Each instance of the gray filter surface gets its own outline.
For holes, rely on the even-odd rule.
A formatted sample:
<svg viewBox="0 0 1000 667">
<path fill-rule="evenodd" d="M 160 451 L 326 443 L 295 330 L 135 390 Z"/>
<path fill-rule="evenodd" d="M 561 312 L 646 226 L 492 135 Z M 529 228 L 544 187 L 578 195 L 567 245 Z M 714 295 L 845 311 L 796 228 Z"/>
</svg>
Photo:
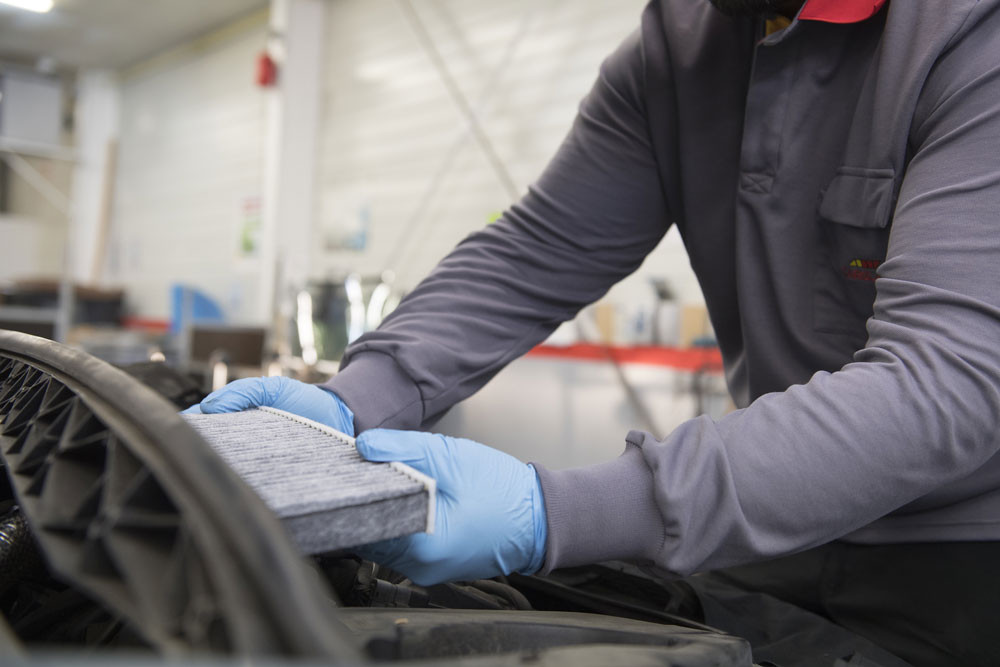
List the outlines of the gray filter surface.
<svg viewBox="0 0 1000 667">
<path fill-rule="evenodd" d="M 272 408 L 260 408 L 236 413 L 183 415 L 190 424 L 279 517 L 295 543 L 305 554 L 317 554 L 424 531 L 431 532 L 433 526 L 435 481 L 401 463 L 375 463 L 364 460 L 357 452 L 353 438 L 316 422 Z"/>
</svg>

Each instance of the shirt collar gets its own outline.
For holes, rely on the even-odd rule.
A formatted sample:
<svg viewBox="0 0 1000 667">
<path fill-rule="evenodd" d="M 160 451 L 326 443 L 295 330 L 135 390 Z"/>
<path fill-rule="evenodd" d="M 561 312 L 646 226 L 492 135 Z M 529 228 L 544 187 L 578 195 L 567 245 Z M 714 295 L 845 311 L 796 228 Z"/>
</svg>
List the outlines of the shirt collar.
<svg viewBox="0 0 1000 667">
<path fill-rule="evenodd" d="M 863 21 L 875 15 L 888 0 L 807 0 L 798 14 L 798 19 L 834 23 L 854 23 Z"/>
</svg>

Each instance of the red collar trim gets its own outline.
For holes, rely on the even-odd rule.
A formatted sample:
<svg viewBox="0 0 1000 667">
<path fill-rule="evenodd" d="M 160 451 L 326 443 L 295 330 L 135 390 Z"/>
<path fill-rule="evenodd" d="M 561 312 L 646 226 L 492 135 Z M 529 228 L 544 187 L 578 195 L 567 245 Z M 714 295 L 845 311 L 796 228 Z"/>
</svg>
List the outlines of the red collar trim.
<svg viewBox="0 0 1000 667">
<path fill-rule="evenodd" d="M 877 13 L 888 0 L 807 0 L 797 17 L 801 20 L 810 20 L 834 23 L 852 23 L 864 21 Z"/>
</svg>

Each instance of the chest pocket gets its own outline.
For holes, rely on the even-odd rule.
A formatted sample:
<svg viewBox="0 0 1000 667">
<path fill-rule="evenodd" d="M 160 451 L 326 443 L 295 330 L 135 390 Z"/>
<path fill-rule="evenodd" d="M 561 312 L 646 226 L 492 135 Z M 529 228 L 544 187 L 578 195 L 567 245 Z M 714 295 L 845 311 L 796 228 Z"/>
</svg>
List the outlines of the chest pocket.
<svg viewBox="0 0 1000 667">
<path fill-rule="evenodd" d="M 865 324 L 873 312 L 876 272 L 886 256 L 894 195 L 894 171 L 890 169 L 867 169 L 842 167 L 822 195 L 818 211 L 819 241 L 815 279 L 814 324 L 817 331 L 850 335 L 854 349 L 862 348 L 867 338 Z"/>
</svg>

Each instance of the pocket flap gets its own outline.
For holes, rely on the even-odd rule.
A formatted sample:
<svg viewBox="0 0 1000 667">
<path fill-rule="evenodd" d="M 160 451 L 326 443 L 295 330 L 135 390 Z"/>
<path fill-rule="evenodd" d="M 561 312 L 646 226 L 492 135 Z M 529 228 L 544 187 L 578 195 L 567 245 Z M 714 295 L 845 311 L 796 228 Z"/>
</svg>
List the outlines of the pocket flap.
<svg viewBox="0 0 1000 667">
<path fill-rule="evenodd" d="M 822 218 L 838 223 L 861 228 L 884 228 L 890 219 L 893 196 L 894 169 L 869 169 L 841 168 L 832 180 L 822 196 L 819 209 L 819 213 Z"/>
</svg>

